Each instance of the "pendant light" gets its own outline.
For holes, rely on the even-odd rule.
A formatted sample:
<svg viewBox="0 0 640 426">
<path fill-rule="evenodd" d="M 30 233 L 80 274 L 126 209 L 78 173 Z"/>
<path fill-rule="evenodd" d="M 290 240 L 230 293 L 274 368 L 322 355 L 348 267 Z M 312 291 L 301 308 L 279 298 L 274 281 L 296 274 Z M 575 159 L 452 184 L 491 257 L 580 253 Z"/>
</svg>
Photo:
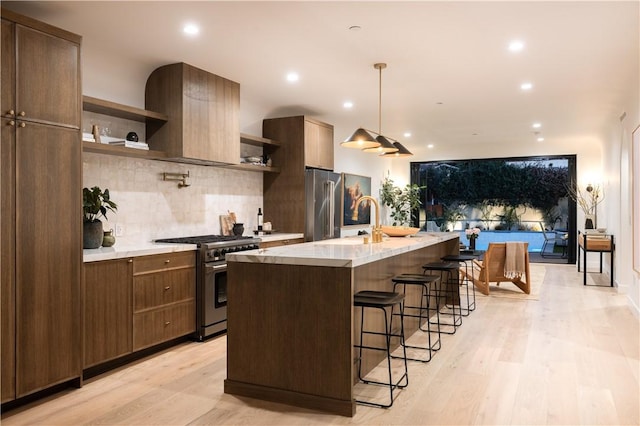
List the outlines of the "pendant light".
<svg viewBox="0 0 640 426">
<path fill-rule="evenodd" d="M 373 67 L 379 71 L 379 106 L 378 111 L 379 127 L 377 133 L 373 131 L 363 128 L 358 128 L 348 139 L 340 144 L 344 147 L 361 149 L 366 152 L 376 153 L 382 156 L 387 156 L 404 157 L 414 155 L 397 141 L 381 134 L 382 100 L 382 70 L 387 67 L 387 63 L 376 63 Z M 372 135 L 378 135 L 374 138 Z"/>
<path fill-rule="evenodd" d="M 397 141 L 393 143 L 394 147 L 398 150 L 395 152 L 389 152 L 381 154 L 381 156 L 388 157 L 406 157 L 414 155 L 405 147 L 399 142 L 398 143 Z"/>
<path fill-rule="evenodd" d="M 375 69 L 379 70 L 379 109 L 378 113 L 379 122 L 378 135 L 375 140 L 379 142 L 379 147 L 373 147 L 362 149 L 366 152 L 378 153 L 378 154 L 394 152 L 399 150 L 385 137 L 381 133 L 381 126 L 382 94 L 382 70 L 386 68 L 387 65 L 384 63 L 377 63 L 373 65 Z"/>
</svg>

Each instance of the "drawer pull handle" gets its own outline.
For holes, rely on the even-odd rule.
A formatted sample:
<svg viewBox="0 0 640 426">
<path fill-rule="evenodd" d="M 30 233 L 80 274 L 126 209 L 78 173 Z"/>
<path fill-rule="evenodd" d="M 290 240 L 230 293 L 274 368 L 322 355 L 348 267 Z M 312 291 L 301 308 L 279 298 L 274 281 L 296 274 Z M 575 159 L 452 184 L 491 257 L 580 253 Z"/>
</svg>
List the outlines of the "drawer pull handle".
<svg viewBox="0 0 640 426">
<path fill-rule="evenodd" d="M 23 128 L 26 127 L 26 124 L 22 122 L 19 124 L 19 127 Z"/>
<path fill-rule="evenodd" d="M 168 286 L 164 287 L 164 290 L 166 291 L 170 290 L 171 286 Z"/>
<path fill-rule="evenodd" d="M 18 114 L 23 117 L 26 115 L 25 111 L 22 111 Z"/>
<path fill-rule="evenodd" d="M 170 259 L 168 259 L 163 262 L 166 264 L 170 263 Z"/>
<path fill-rule="evenodd" d="M 15 111 L 12 109 L 8 111 L 7 114 L 11 116 L 14 116 L 15 115 Z"/>
<path fill-rule="evenodd" d="M 167 326 L 171 324 L 170 320 L 169 322 L 168 320 L 166 323 L 165 321 L 165 326 Z"/>
</svg>

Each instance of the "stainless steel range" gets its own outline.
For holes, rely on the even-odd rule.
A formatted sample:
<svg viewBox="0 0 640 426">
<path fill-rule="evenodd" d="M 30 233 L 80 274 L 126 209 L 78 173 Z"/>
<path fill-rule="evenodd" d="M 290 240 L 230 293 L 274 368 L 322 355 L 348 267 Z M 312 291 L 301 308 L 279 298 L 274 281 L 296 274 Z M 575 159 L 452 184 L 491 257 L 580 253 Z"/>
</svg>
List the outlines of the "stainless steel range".
<svg viewBox="0 0 640 426">
<path fill-rule="evenodd" d="M 225 258 L 227 253 L 251 250 L 259 248 L 260 239 L 251 237 L 235 236 L 208 235 L 179 238 L 158 239 L 154 241 L 163 243 L 197 244 L 198 250 L 196 276 L 196 338 L 201 341 L 206 337 L 226 331 L 227 327 L 227 266 Z"/>
</svg>

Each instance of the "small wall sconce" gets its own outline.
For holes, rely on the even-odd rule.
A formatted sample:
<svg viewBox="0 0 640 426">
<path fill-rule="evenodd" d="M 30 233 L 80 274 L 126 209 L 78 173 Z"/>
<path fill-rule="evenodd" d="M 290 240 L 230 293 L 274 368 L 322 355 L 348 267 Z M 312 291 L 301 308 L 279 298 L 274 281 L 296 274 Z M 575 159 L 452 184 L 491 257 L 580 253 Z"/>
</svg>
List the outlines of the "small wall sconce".
<svg viewBox="0 0 640 426">
<path fill-rule="evenodd" d="M 178 186 L 180 188 L 187 187 L 191 184 L 187 181 L 190 175 L 188 170 L 187 173 L 176 173 L 164 172 L 163 175 L 163 180 L 166 181 L 179 181 Z"/>
</svg>

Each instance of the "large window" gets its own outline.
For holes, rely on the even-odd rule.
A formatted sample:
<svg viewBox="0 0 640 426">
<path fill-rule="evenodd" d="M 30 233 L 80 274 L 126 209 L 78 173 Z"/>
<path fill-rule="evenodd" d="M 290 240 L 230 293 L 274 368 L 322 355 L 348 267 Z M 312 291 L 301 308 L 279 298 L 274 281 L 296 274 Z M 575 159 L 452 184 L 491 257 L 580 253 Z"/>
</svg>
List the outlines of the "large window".
<svg viewBox="0 0 640 426">
<path fill-rule="evenodd" d="M 476 226 L 484 231 L 537 232 L 564 232 L 569 237 L 567 259 L 572 264 L 575 260 L 576 207 L 574 201 L 568 197 L 567 189 L 576 178 L 576 156 L 564 156 L 476 159 L 411 163 L 411 183 L 422 187 L 421 196 L 422 205 L 413 217 L 414 226 L 431 231 L 459 231 Z"/>
</svg>

